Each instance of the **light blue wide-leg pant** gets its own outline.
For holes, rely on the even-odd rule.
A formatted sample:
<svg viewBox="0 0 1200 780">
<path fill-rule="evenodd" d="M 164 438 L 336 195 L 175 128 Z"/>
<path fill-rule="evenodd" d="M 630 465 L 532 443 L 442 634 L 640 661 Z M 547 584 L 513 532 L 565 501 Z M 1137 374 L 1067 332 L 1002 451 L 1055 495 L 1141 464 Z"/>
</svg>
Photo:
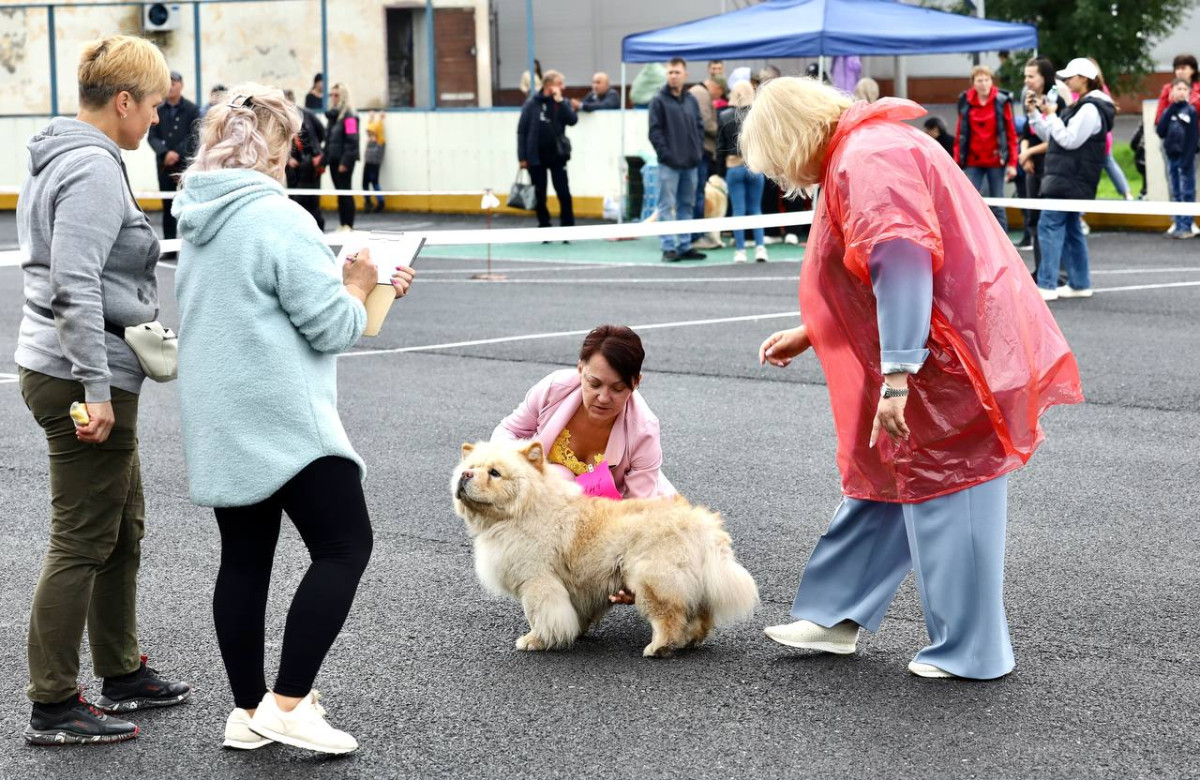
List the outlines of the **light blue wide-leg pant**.
<svg viewBox="0 0 1200 780">
<path fill-rule="evenodd" d="M 876 632 L 898 588 L 910 569 L 914 571 L 930 642 L 914 659 L 966 678 L 993 679 L 1012 671 L 1014 660 L 1003 599 L 1007 485 L 1006 475 L 970 488 L 913 505 L 844 498 L 831 523 L 813 551 L 798 588 L 791 615 L 829 628 L 847 619 Z"/>
</svg>

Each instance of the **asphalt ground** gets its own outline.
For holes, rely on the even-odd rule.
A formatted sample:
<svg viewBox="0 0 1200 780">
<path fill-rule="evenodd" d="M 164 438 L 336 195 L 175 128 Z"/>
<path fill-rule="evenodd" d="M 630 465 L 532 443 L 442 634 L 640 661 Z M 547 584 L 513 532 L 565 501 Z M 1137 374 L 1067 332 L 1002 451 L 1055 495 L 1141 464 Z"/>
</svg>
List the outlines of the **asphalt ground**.
<svg viewBox="0 0 1200 780">
<path fill-rule="evenodd" d="M 147 383 L 141 405 L 141 452 L 149 515 L 140 582 L 140 641 L 158 669 L 196 684 L 188 705 L 134 716 L 144 735 L 108 748 L 30 748 L 19 737 L 28 716 L 24 644 L 29 602 L 47 540 L 48 491 L 44 440 L 12 382 L 0 385 L 0 571 L 0 777 L 578 777 L 973 777 L 996 778 L 1197 777 L 1200 733 L 1197 606 L 1200 601 L 1196 368 L 1200 360 L 1200 242 L 1170 241 L 1155 235 L 1110 233 L 1090 237 L 1096 297 L 1050 304 L 1080 360 L 1088 403 L 1048 412 L 1046 444 L 1010 482 L 1007 601 L 1018 667 L 995 682 L 923 681 L 904 668 L 927 637 L 911 577 L 903 586 L 880 632 L 862 637 L 856 657 L 791 652 L 764 639 L 762 626 L 784 621 L 804 563 L 840 500 L 828 399 L 816 358 L 807 355 L 787 370 L 759 368 L 754 354 L 763 336 L 795 322 L 798 249 L 772 246 L 776 262 L 736 266 L 717 262 L 697 269 L 659 263 L 652 242 L 531 246 L 526 260 L 494 260 L 506 282 L 471 280 L 484 267 L 478 248 L 421 260 L 412 294 L 395 306 L 379 338 L 365 339 L 340 361 L 340 407 L 347 431 L 370 469 L 365 488 L 376 532 L 374 555 L 346 626 L 317 681 L 334 723 L 356 735 L 363 746 L 354 756 L 331 760 L 275 744 L 251 754 L 224 752 L 219 743 L 231 700 L 211 624 L 210 603 L 220 547 L 211 512 L 188 503 L 174 387 Z M 638 325 L 647 350 L 643 394 L 661 419 L 666 471 L 682 493 L 723 513 L 740 558 L 758 581 L 764 601 L 753 621 L 717 630 L 702 648 L 665 662 L 640 657 L 650 631 L 629 608 L 617 609 L 570 651 L 525 655 L 512 647 L 525 625 L 518 603 L 487 597 L 475 580 L 468 537 L 452 510 L 448 482 L 461 442 L 484 438 L 536 380 L 575 359 L 582 331 L 603 321 Z M 269 670 L 277 654 L 287 603 L 307 563 L 303 544 L 290 528 L 281 538 L 269 611 Z M 0 267 L 0 372 L 11 373 L 22 295 L 19 268 Z M 396 227 L 478 226 L 473 219 L 392 214 L 375 222 Z M 176 322 L 171 267 L 159 271 L 166 323 Z M 85 654 L 83 683 L 97 695 Z"/>
</svg>

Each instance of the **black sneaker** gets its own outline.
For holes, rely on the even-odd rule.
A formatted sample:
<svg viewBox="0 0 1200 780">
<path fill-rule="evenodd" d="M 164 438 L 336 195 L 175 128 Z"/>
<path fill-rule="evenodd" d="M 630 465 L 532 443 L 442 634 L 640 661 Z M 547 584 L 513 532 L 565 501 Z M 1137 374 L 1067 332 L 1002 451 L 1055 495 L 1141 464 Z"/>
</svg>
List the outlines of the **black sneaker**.
<svg viewBox="0 0 1200 780">
<path fill-rule="evenodd" d="M 680 254 L 673 250 L 669 250 L 662 253 L 662 261 L 667 262 L 677 262 L 680 258 Z"/>
<path fill-rule="evenodd" d="M 146 665 L 147 657 L 143 656 L 139 669 L 132 673 L 118 677 L 104 679 L 102 693 L 95 705 L 109 713 L 126 712 L 146 708 L 172 706 L 184 701 L 191 695 L 191 686 L 185 682 L 163 680 L 157 671 Z"/>
<path fill-rule="evenodd" d="M 690 247 L 687 251 L 679 254 L 679 259 L 684 260 L 701 260 L 706 258 L 706 255 Z"/>
<path fill-rule="evenodd" d="M 129 740 L 138 736 L 139 730 L 135 724 L 110 716 L 88 702 L 80 694 L 74 702 L 67 702 L 61 705 L 44 705 L 34 704 L 30 722 L 24 733 L 24 738 L 29 744 L 50 746 L 84 744 L 107 744 Z"/>
</svg>

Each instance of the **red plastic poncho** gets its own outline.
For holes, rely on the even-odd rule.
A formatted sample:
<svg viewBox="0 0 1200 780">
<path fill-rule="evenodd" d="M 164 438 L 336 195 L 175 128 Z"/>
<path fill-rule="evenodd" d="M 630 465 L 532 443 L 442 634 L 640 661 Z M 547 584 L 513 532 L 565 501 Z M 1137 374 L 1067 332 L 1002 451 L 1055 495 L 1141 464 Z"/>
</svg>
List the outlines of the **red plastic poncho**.
<svg viewBox="0 0 1200 780">
<path fill-rule="evenodd" d="M 1018 253 L 969 181 L 935 140 L 903 122 L 927 113 L 911 101 L 889 98 L 872 104 L 857 102 L 842 116 L 827 153 L 820 197 L 800 278 L 800 311 L 827 380 L 838 438 L 838 461 L 844 495 L 855 498 L 902 503 L 920 502 L 986 481 L 1024 465 L 1044 438 L 1038 419 L 1049 406 L 1083 401 L 1076 361 Z M 928 358 L 919 373 L 909 377 L 910 394 L 905 413 L 911 438 L 897 443 L 883 432 L 874 449 L 867 446 L 882 383 L 876 306 L 867 263 L 874 246 L 897 238 L 911 241 L 932 253 L 934 275 L 933 306 Z"/>
</svg>

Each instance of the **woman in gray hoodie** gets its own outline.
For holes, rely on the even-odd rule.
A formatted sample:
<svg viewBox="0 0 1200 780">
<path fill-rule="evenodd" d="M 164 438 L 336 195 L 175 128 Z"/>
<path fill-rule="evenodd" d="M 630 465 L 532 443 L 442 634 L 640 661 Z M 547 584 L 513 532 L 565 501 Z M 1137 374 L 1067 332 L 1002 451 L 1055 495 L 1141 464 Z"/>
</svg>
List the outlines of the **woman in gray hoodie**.
<svg viewBox="0 0 1200 780">
<path fill-rule="evenodd" d="M 29 695 L 34 707 L 25 738 L 34 745 L 99 744 L 130 739 L 139 733 L 135 724 L 102 714 L 177 704 L 191 695 L 188 684 L 165 680 L 145 664 L 137 639 L 136 585 L 145 512 L 137 448 L 138 394 L 145 376 L 134 353 L 123 339 L 123 327 L 154 320 L 159 309 L 155 270 L 159 254 L 158 239 L 132 194 L 120 152 L 139 148 L 170 85 L 168 66 L 156 46 L 139 38 L 115 36 L 85 45 L 78 70 L 80 108 L 75 119 L 57 117 L 29 143 L 29 173 L 19 196 L 17 218 L 26 301 L 15 355 L 23 398 L 48 440 L 51 499 L 50 543 L 33 599 L 28 637 Z M 93 707 L 78 694 L 79 644 L 87 624 L 95 674 L 104 679 L 101 696 Z M 87 423 L 77 424 L 68 413 L 74 401 L 85 405 Z"/>
</svg>

